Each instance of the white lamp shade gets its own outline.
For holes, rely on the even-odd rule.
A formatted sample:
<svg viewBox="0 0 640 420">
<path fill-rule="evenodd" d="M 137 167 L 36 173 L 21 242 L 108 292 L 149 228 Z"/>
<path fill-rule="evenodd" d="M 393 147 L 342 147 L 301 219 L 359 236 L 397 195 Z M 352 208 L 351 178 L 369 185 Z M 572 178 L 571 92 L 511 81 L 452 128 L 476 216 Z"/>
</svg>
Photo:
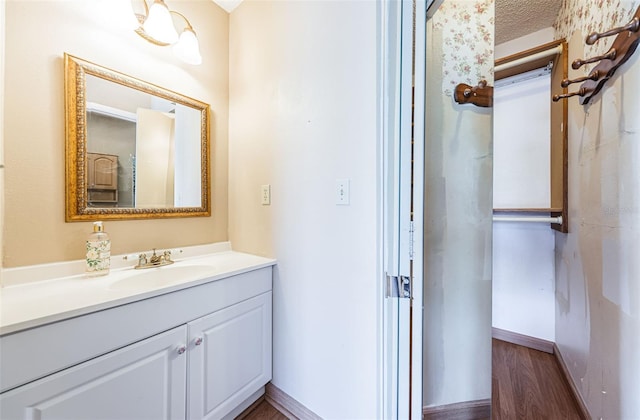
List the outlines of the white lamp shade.
<svg viewBox="0 0 640 420">
<path fill-rule="evenodd" d="M 160 1 L 156 0 L 151 6 L 147 17 L 143 25 L 143 28 L 146 34 L 156 40 L 163 43 L 172 44 L 178 41 L 178 35 L 176 31 L 168 8 Z"/>
<path fill-rule="evenodd" d="M 202 63 L 202 58 L 199 49 L 199 44 L 195 34 L 190 28 L 185 28 L 185 29 L 180 36 L 179 40 L 173 47 L 174 54 L 183 61 L 189 64 L 198 65 Z"/>
</svg>

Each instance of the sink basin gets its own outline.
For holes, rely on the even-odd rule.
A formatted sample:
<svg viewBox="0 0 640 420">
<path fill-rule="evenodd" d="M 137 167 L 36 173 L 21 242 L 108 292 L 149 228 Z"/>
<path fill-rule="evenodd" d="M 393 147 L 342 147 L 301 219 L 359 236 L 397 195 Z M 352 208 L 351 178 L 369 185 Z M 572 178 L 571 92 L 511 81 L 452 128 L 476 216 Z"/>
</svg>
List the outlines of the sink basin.
<svg viewBox="0 0 640 420">
<path fill-rule="evenodd" d="M 152 289 L 159 288 L 207 277 L 214 272 L 214 267 L 209 265 L 171 265 L 167 266 L 139 270 L 135 270 L 129 275 L 112 283 L 108 288 L 111 290 L 129 290 Z"/>
</svg>

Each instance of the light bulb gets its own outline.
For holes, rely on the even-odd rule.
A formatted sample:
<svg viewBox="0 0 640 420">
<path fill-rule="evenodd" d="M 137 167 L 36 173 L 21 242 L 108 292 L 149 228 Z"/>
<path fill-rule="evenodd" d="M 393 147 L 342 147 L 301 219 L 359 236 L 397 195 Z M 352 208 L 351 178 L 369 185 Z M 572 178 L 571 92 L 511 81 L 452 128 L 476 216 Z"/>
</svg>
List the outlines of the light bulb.
<svg viewBox="0 0 640 420">
<path fill-rule="evenodd" d="M 157 41 L 168 44 L 172 44 L 178 41 L 178 35 L 175 29 L 169 10 L 162 0 L 155 0 L 151 7 L 143 25 L 143 28 L 146 34 Z"/>
<path fill-rule="evenodd" d="M 189 64 L 196 65 L 200 65 L 202 62 L 202 58 L 199 49 L 199 44 L 196 36 L 192 29 L 186 27 L 181 34 L 178 42 L 173 47 L 174 54 L 183 61 Z"/>
</svg>

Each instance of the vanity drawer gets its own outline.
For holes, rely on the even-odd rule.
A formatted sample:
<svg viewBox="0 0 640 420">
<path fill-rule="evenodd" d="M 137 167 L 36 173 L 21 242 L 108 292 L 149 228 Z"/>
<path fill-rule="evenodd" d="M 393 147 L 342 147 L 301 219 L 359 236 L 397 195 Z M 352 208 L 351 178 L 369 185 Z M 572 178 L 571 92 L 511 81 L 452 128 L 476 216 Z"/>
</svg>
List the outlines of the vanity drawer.
<svg viewBox="0 0 640 420">
<path fill-rule="evenodd" d="M 46 325 L 5 335 L 0 338 L 0 393 L 151 336 L 183 324 L 208 314 L 270 291 L 272 287 L 272 267 L 265 267 L 260 269 L 220 279 L 169 293 Z"/>
</svg>

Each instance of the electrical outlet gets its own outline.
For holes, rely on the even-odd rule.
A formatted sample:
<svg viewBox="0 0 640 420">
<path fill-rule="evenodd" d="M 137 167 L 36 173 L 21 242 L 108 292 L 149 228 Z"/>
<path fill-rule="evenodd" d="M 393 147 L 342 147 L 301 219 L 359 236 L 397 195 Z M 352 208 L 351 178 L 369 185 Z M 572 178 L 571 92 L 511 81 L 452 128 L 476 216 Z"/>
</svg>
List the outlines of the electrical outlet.
<svg viewBox="0 0 640 420">
<path fill-rule="evenodd" d="M 261 204 L 264 205 L 270 205 L 271 203 L 271 192 L 270 185 L 268 184 L 266 185 L 262 185 L 261 188 Z"/>
<path fill-rule="evenodd" d="M 335 199 L 336 205 L 350 205 L 350 183 L 349 179 L 336 179 L 336 195 Z"/>
</svg>

